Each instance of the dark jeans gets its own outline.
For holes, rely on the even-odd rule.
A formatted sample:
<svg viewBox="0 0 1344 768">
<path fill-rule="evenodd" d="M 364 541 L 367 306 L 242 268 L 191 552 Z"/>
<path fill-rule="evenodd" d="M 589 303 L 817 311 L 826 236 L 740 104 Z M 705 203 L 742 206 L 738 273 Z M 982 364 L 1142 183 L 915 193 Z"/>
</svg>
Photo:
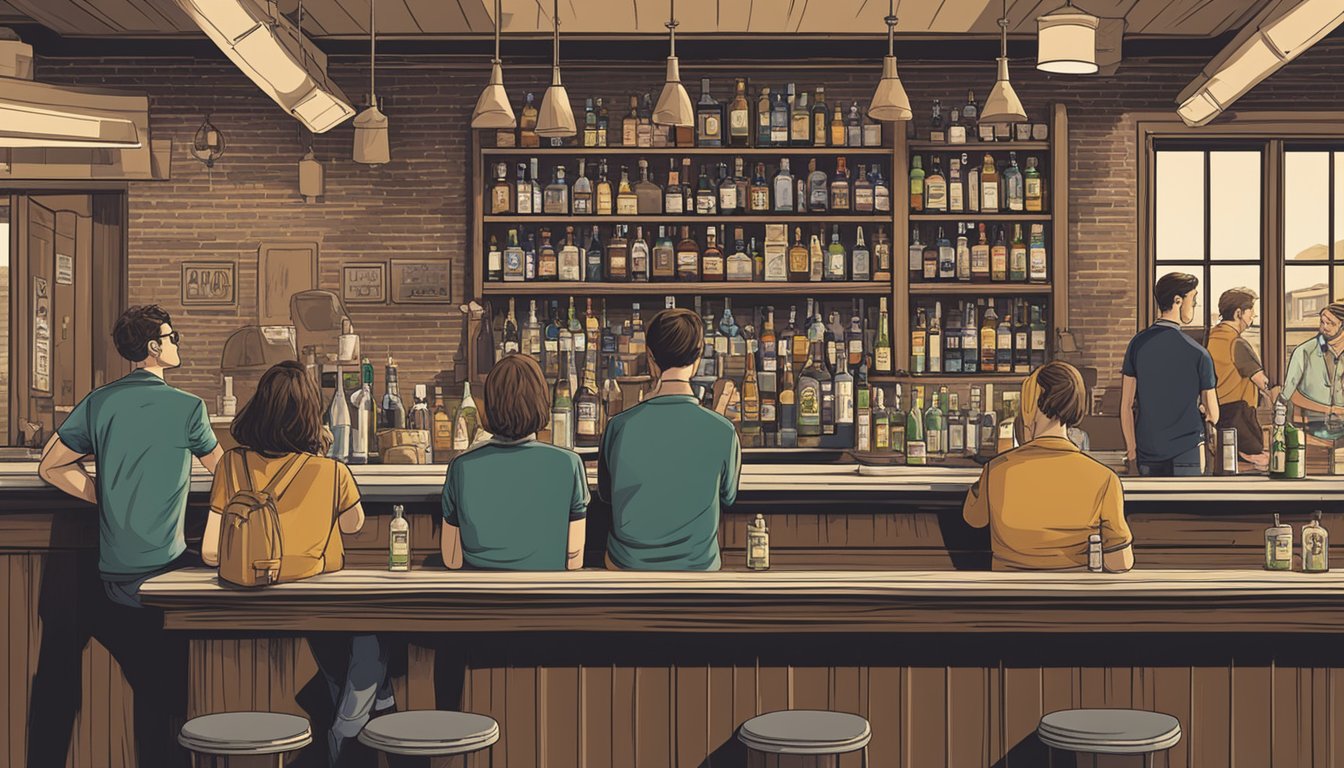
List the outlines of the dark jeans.
<svg viewBox="0 0 1344 768">
<path fill-rule="evenodd" d="M 373 711 L 391 709 L 395 704 L 387 669 L 387 646 L 376 634 L 310 636 L 309 643 L 315 660 L 325 680 L 335 708 L 334 717 L 327 739 L 328 752 L 331 766 L 338 765 L 343 752 L 348 752 L 351 743 L 368 722 Z"/>
<path fill-rule="evenodd" d="M 1161 461 L 1146 461 L 1140 456 L 1139 463 L 1139 475 L 1149 477 L 1175 477 L 1198 476 L 1203 474 L 1201 467 L 1201 457 L 1206 451 L 1205 445 L 1202 441 L 1196 446 L 1172 458 Z"/>
<path fill-rule="evenodd" d="M 174 569 L 200 565 L 199 555 L 189 551 L 158 572 L 134 579 L 104 580 L 97 572 L 93 558 L 47 556 L 38 608 L 43 623 L 37 670 L 32 685 L 27 728 L 28 768 L 60 768 L 65 765 L 73 727 L 82 697 L 82 654 L 90 639 L 97 639 L 117 661 L 134 695 L 135 764 L 141 766 L 187 766 L 190 756 L 176 744 L 176 731 L 185 720 L 187 697 L 187 660 L 186 641 L 163 631 L 161 611 L 140 606 L 139 588 L 148 578 Z M 98 681 L 99 688 L 109 683 Z"/>
</svg>

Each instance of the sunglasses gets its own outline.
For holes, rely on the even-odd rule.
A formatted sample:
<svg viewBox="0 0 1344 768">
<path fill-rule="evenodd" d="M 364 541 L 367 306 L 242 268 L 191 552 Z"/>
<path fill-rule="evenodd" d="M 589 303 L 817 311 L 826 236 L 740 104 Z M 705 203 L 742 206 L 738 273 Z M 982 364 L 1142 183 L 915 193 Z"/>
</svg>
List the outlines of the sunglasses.
<svg viewBox="0 0 1344 768">
<path fill-rule="evenodd" d="M 179 344 L 181 338 L 181 334 L 178 330 L 173 332 L 155 337 L 158 339 L 168 338 L 174 345 Z"/>
</svg>

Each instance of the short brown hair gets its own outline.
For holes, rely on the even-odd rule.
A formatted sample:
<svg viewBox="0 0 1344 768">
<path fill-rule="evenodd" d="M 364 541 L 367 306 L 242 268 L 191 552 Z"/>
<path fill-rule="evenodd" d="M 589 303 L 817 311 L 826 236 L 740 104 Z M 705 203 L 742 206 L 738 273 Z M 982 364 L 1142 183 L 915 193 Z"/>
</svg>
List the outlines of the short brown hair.
<svg viewBox="0 0 1344 768">
<path fill-rule="evenodd" d="M 1057 420 L 1065 426 L 1075 426 L 1081 422 L 1085 412 L 1084 395 L 1085 385 L 1080 372 L 1073 365 L 1060 361 L 1053 361 L 1041 367 L 1037 375 L 1037 381 L 1041 389 L 1038 405 L 1039 412 L 1049 418 Z"/>
<path fill-rule="evenodd" d="M 304 366 L 296 361 L 281 361 L 262 374 L 255 394 L 239 411 L 231 427 L 231 433 L 241 446 L 270 456 L 294 453 L 325 455 L 331 444 L 331 436 L 322 426 L 323 403 L 319 390 Z"/>
<path fill-rule="evenodd" d="M 492 433 L 510 440 L 516 440 L 536 432 L 546 425 L 550 416 L 550 399 L 545 378 L 536 360 L 526 354 L 516 353 L 504 357 L 492 367 L 485 381 L 485 427 Z"/>
<path fill-rule="evenodd" d="M 704 337 L 699 316 L 693 310 L 678 308 L 663 310 L 656 314 L 650 323 L 646 335 L 648 352 L 660 369 L 665 370 L 689 365 L 698 360 L 703 351 Z"/>
<path fill-rule="evenodd" d="M 1232 320 L 1238 311 L 1252 310 L 1259 294 L 1249 288 L 1241 287 L 1227 290 L 1221 296 L 1218 303 L 1218 310 L 1222 320 Z"/>
<path fill-rule="evenodd" d="M 1188 273 L 1174 272 L 1162 276 L 1156 283 L 1154 290 L 1154 297 L 1159 310 L 1165 312 L 1170 310 L 1176 302 L 1177 297 L 1186 295 L 1198 286 L 1199 282 L 1198 278 Z"/>
<path fill-rule="evenodd" d="M 162 324 L 171 324 L 171 317 L 168 312 L 158 305 L 131 306 L 124 311 L 115 323 L 112 334 L 115 346 L 119 354 L 128 361 L 137 363 L 145 360 L 149 356 L 148 344 L 161 338 Z"/>
</svg>

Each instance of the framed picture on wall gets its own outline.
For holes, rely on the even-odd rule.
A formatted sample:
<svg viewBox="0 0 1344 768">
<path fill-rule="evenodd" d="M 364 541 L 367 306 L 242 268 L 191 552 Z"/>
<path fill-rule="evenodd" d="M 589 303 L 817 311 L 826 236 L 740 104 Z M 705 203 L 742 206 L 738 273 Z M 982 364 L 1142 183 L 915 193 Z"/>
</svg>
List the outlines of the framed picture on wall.
<svg viewBox="0 0 1344 768">
<path fill-rule="evenodd" d="M 391 298 L 393 303 L 402 304 L 439 304 L 451 302 L 451 260 L 403 260 L 393 259 L 390 263 Z"/>
<path fill-rule="evenodd" d="M 184 262 L 182 266 L 181 301 L 184 306 L 231 306 L 236 304 L 237 268 L 234 262 Z"/>
<path fill-rule="evenodd" d="M 384 262 L 371 262 L 369 263 L 349 263 L 342 266 L 342 300 L 346 303 L 387 303 L 387 275 L 388 265 Z"/>
</svg>

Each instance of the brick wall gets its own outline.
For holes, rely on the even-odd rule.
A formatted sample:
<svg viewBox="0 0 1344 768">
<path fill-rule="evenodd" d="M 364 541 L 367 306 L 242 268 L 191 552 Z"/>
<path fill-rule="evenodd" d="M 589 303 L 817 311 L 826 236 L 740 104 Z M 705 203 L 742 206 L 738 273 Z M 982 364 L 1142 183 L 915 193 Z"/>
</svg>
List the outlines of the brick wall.
<svg viewBox="0 0 1344 768">
<path fill-rule="evenodd" d="M 303 153 L 296 125 L 224 59 L 39 59 L 38 74 L 41 80 L 149 91 L 153 134 L 174 138 L 172 181 L 130 186 L 130 301 L 164 303 L 189 339 L 185 364 L 173 381 L 212 402 L 220 387 L 217 370 L 223 342 L 233 330 L 255 321 L 257 246 L 278 239 L 319 241 L 321 287 L 339 291 L 339 266 L 347 261 L 426 258 L 454 260 L 454 305 L 426 307 L 352 305 L 349 309 L 371 359 L 392 353 L 402 361 L 402 381 L 421 382 L 450 365 L 462 334 L 456 302 L 464 296 L 470 176 L 467 123 L 486 70 L 483 62 L 455 63 L 439 57 L 380 57 L 379 88 L 391 121 L 391 163 L 375 169 L 351 162 L 352 129 L 348 123 L 316 139 L 315 148 L 327 171 L 325 202 L 306 205 L 297 194 L 296 162 Z M 1046 103 L 1060 100 L 1070 108 L 1071 326 L 1083 347 L 1078 361 L 1101 368 L 1101 384 L 1114 384 L 1123 349 L 1136 324 L 1136 159 L 1133 112 L 1172 110 L 1174 97 L 1205 62 L 1202 58 L 1128 60 L 1114 77 L 1063 78 L 1036 72 L 1029 61 L 1014 62 L 1013 79 L 1029 113 L 1041 116 Z M 1344 85 L 1335 74 L 1344 66 L 1344 43 L 1328 41 L 1280 72 L 1237 105 L 1240 109 L 1339 108 Z M 984 96 L 995 72 L 991 62 L 902 62 L 902 76 L 921 120 L 935 96 L 958 102 L 968 84 Z M 731 74 L 744 74 L 761 83 L 793 79 L 808 87 L 824 82 L 828 98 L 868 100 L 881 64 L 796 71 L 725 67 L 718 61 L 712 73 L 721 95 Z M 177 263 L 185 259 L 224 259 L 238 262 L 240 300 L 236 308 L 182 308 Z M 660 65 L 575 65 L 565 67 L 565 81 L 573 98 L 602 94 L 615 97 L 635 89 L 657 91 L 662 75 Z M 187 144 L 206 111 L 227 137 L 228 151 L 211 175 L 187 153 Z M 332 73 L 352 97 L 364 91 L 368 64 L 360 58 L 332 58 Z M 540 96 L 548 73 L 541 68 L 506 67 L 506 80 L 516 100 L 529 88 Z M 695 61 L 682 61 L 687 83 L 700 77 Z"/>
</svg>

